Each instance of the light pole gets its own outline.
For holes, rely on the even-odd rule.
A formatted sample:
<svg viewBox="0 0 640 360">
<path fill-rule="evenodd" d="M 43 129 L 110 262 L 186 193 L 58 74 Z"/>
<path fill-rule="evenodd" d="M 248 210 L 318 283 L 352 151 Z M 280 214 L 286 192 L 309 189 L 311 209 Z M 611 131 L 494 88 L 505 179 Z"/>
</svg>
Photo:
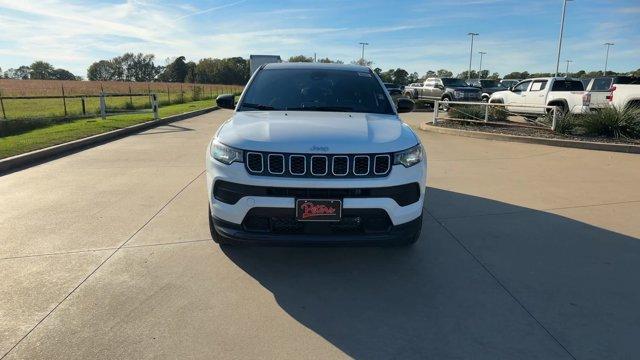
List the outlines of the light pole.
<svg viewBox="0 0 640 360">
<path fill-rule="evenodd" d="M 361 42 L 358 44 L 362 45 L 362 52 L 361 59 L 364 64 L 364 50 L 366 45 L 369 45 L 369 43 L 365 42 Z"/>
<path fill-rule="evenodd" d="M 565 77 L 569 77 L 569 64 L 574 61 L 570 60 L 566 60 L 566 66 Z"/>
<path fill-rule="evenodd" d="M 567 2 L 573 0 L 564 0 L 563 3 L 563 8 L 562 13 L 560 30 L 558 47 L 557 60 L 556 66 L 555 77 L 559 76 L 558 75 L 560 58 L 562 46 L 563 33 L 564 29 L 564 25 L 566 9 Z"/>
<path fill-rule="evenodd" d="M 483 55 L 487 54 L 488 53 L 481 51 L 479 52 L 480 56 L 480 60 L 478 76 L 478 80 L 482 79 L 481 78 L 482 66 Z"/>
<path fill-rule="evenodd" d="M 613 43 L 608 42 L 604 44 L 606 47 L 606 51 L 605 64 L 604 69 L 603 76 L 606 76 L 608 62 L 609 52 L 609 48 L 615 44 Z"/>
<path fill-rule="evenodd" d="M 469 32 L 468 35 L 471 36 L 470 58 L 469 63 L 468 80 L 470 80 L 471 74 L 472 61 L 473 47 L 474 37 L 479 35 L 479 33 L 477 33 Z"/>
</svg>

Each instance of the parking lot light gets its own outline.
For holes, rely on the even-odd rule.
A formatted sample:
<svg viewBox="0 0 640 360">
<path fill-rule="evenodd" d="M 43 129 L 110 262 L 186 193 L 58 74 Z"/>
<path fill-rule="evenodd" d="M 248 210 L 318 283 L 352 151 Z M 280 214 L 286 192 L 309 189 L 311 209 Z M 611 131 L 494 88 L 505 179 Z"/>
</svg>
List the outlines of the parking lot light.
<svg viewBox="0 0 640 360">
<path fill-rule="evenodd" d="M 474 37 L 479 35 L 479 33 L 477 33 L 469 32 L 468 35 L 471 36 L 470 58 L 469 63 L 468 80 L 470 80 L 471 74 L 472 61 L 473 47 Z"/>
<path fill-rule="evenodd" d="M 565 60 L 566 62 L 566 66 L 565 77 L 569 77 L 569 64 L 574 61 L 570 60 Z"/>
<path fill-rule="evenodd" d="M 478 76 L 478 80 L 482 79 L 481 78 L 482 66 L 483 55 L 487 54 L 488 53 L 481 51 L 479 52 L 480 56 L 480 60 Z"/>
<path fill-rule="evenodd" d="M 559 72 L 559 65 L 562 46 L 563 35 L 566 10 L 566 6 L 568 1 L 574 1 L 572 0 L 564 0 L 563 2 L 563 6 L 561 20 L 560 32 L 559 36 L 558 49 L 556 67 L 556 69 L 554 77 L 557 77 Z"/>
<path fill-rule="evenodd" d="M 607 70 L 608 61 L 609 53 L 610 46 L 616 45 L 613 43 L 608 42 L 604 44 L 602 44 L 606 46 L 606 53 L 604 69 L 603 76 L 606 76 Z"/>
<path fill-rule="evenodd" d="M 364 64 L 364 50 L 366 45 L 369 45 L 369 43 L 365 42 L 361 42 L 358 44 L 362 45 L 362 48 L 361 59 Z"/>
</svg>

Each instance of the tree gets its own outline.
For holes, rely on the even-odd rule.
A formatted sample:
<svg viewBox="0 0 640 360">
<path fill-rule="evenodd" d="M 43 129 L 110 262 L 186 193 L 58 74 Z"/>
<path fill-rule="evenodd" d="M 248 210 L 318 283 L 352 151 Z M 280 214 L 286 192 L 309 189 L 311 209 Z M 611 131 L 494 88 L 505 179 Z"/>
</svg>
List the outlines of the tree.
<svg viewBox="0 0 640 360">
<path fill-rule="evenodd" d="M 188 71 L 184 56 L 179 56 L 166 66 L 163 73 L 158 77 L 160 81 L 171 82 L 184 82 Z"/>
<path fill-rule="evenodd" d="M 79 78 L 69 71 L 64 69 L 59 68 L 52 70 L 51 76 L 50 78 L 54 80 L 80 80 Z"/>
<path fill-rule="evenodd" d="M 288 61 L 289 62 L 297 63 L 302 62 L 313 62 L 313 58 L 311 57 L 307 57 L 303 55 L 297 55 L 295 56 L 291 56 Z"/>
<path fill-rule="evenodd" d="M 108 60 L 101 60 L 91 64 L 87 71 L 87 76 L 88 80 L 93 81 L 111 81 L 117 79 L 117 70 L 114 63 Z"/>
<path fill-rule="evenodd" d="M 525 79 L 529 77 L 529 73 L 526 71 L 522 72 L 512 72 L 504 76 L 504 79 Z"/>
<path fill-rule="evenodd" d="M 631 75 L 635 77 L 640 77 L 640 68 L 638 69 L 634 71 L 633 71 Z"/>
<path fill-rule="evenodd" d="M 496 72 L 492 73 L 489 77 L 488 75 L 488 79 L 495 80 L 499 80 L 500 78 L 500 74 Z"/>
<path fill-rule="evenodd" d="M 159 72 L 158 72 L 154 63 L 155 55 L 151 54 L 146 54 L 138 53 L 138 54 L 131 56 L 129 61 L 127 65 L 127 74 L 129 78 L 135 81 L 149 82 L 155 79 Z"/>
<path fill-rule="evenodd" d="M 453 76 L 453 72 L 450 71 L 445 69 L 438 69 L 436 73 L 437 77 L 444 78 L 448 77 L 452 77 Z"/>
<path fill-rule="evenodd" d="M 343 61 L 339 60 L 340 59 L 333 60 L 327 57 L 326 58 L 320 59 L 317 61 L 320 63 L 332 63 L 343 64 Z"/>
<path fill-rule="evenodd" d="M 407 84 L 412 83 L 418 82 L 420 77 L 419 78 L 419 74 L 416 72 L 412 72 L 407 79 Z"/>
<path fill-rule="evenodd" d="M 354 60 L 350 63 L 356 65 L 357 65 L 370 67 L 373 63 L 374 62 L 366 60 L 364 59 L 357 59 L 359 60 Z"/>
<path fill-rule="evenodd" d="M 30 68 L 29 77 L 32 79 L 42 79 L 44 80 L 52 78 L 52 74 L 54 70 L 53 66 L 47 62 L 41 61 L 36 61 L 31 64 Z"/>
<path fill-rule="evenodd" d="M 393 82 L 396 84 L 401 85 L 405 85 L 409 84 L 408 78 L 409 74 L 406 70 L 400 68 L 393 70 Z"/>
<path fill-rule="evenodd" d="M 24 65 L 16 69 L 15 68 L 11 68 L 6 71 L 5 70 L 4 76 L 5 78 L 10 79 L 19 79 L 24 80 L 29 79 L 30 73 L 30 69 L 28 66 Z"/>
<path fill-rule="evenodd" d="M 192 61 L 190 61 L 186 63 L 187 72 L 186 73 L 185 79 L 184 81 L 188 83 L 192 83 L 196 82 L 196 63 Z"/>
<path fill-rule="evenodd" d="M 234 58 L 218 59 L 209 58 L 201 59 L 196 65 L 195 71 L 197 82 L 204 83 L 244 84 L 248 81 L 249 75 L 249 66 L 248 61 L 240 57 L 232 57 Z"/>
</svg>

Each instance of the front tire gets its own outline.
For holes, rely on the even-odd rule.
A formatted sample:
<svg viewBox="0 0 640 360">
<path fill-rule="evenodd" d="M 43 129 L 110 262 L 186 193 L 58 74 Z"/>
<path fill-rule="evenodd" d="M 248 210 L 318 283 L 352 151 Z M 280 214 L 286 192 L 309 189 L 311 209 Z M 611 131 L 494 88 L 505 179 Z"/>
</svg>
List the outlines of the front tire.
<svg viewBox="0 0 640 360">
<path fill-rule="evenodd" d="M 444 112 L 448 112 L 450 108 L 450 103 L 449 105 L 450 99 L 447 97 L 446 97 L 441 100 L 441 107 Z"/>
</svg>

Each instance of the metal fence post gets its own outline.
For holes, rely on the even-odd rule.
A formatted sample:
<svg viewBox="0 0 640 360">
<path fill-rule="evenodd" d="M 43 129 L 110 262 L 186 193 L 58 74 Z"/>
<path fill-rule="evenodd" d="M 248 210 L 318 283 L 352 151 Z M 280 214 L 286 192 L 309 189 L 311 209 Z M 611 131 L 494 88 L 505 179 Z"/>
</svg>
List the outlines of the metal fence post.
<svg viewBox="0 0 640 360">
<path fill-rule="evenodd" d="M 132 91 L 131 86 L 129 83 L 129 88 L 130 102 L 131 106 L 133 106 L 132 95 Z"/>
<path fill-rule="evenodd" d="M 170 92 L 170 88 L 168 84 L 167 85 L 167 90 L 168 102 L 169 106 L 171 103 Z"/>
<path fill-rule="evenodd" d="M 3 101 L 2 92 L 0 92 L 0 107 L 2 110 L 3 119 L 7 120 L 6 116 L 5 109 Z"/>
<path fill-rule="evenodd" d="M 485 123 L 488 122 L 489 116 L 489 103 L 487 102 L 485 106 L 485 114 L 484 121 Z"/>
<path fill-rule="evenodd" d="M 67 113 L 66 100 L 65 95 L 64 86 L 63 84 L 61 85 L 62 93 L 63 104 L 64 110 L 64 114 L 65 118 L 67 117 Z"/>
<path fill-rule="evenodd" d="M 83 115 L 87 115 L 86 114 L 85 98 L 81 97 L 82 113 Z"/>
<path fill-rule="evenodd" d="M 101 92 L 100 97 L 100 109 L 101 117 L 103 120 L 106 119 L 106 105 L 105 96 L 104 92 Z"/>
<path fill-rule="evenodd" d="M 433 123 L 434 125 L 437 124 L 438 113 L 439 109 L 439 101 L 437 100 L 435 101 L 434 102 L 434 108 L 433 119 Z"/>
<path fill-rule="evenodd" d="M 159 119 L 158 110 L 158 105 L 157 94 L 155 93 L 153 94 L 151 94 L 152 107 L 154 120 L 158 120 Z"/>
<path fill-rule="evenodd" d="M 554 131 L 555 131 L 557 120 L 557 115 L 558 107 L 556 106 L 554 106 L 553 109 L 552 125 L 551 129 Z"/>
</svg>

